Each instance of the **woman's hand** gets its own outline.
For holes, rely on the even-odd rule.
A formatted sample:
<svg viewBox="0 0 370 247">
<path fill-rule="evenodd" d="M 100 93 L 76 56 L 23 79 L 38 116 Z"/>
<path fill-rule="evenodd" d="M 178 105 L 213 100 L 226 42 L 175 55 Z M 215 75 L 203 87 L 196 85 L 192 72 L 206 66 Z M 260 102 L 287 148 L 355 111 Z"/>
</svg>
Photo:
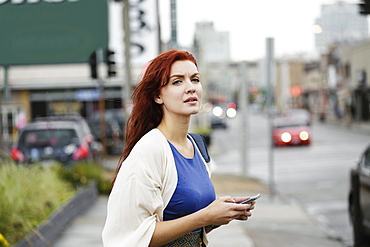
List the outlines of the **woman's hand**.
<svg viewBox="0 0 370 247">
<path fill-rule="evenodd" d="M 249 208 L 245 210 L 249 213 L 246 217 L 245 216 L 241 216 L 241 217 L 237 219 L 240 220 L 247 220 L 252 214 L 253 213 L 249 212 L 255 208 L 256 201 L 252 201 L 252 202 L 245 204 L 243 204 L 249 206 Z M 233 198 L 236 203 L 240 203 L 250 198 L 251 197 L 235 197 L 237 198 Z"/>
<path fill-rule="evenodd" d="M 217 199 L 204 209 L 202 209 L 206 211 L 206 217 L 207 225 L 226 225 L 231 221 L 235 219 L 242 220 L 246 220 L 252 215 L 250 211 L 254 209 L 255 202 L 250 203 L 246 204 L 238 204 L 247 199 L 243 197 L 233 198 L 229 196 L 225 196 Z"/>
</svg>

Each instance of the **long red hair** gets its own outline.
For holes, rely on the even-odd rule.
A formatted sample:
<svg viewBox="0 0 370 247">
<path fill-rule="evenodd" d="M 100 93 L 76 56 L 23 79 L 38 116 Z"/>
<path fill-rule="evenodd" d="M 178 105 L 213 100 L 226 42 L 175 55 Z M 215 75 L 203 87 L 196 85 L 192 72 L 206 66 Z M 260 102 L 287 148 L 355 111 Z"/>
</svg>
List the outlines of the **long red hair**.
<svg viewBox="0 0 370 247">
<path fill-rule="evenodd" d="M 163 111 L 161 105 L 157 104 L 154 100 L 160 93 L 160 89 L 166 85 L 170 78 L 171 67 L 174 62 L 188 60 L 192 62 L 197 66 L 196 59 L 189 53 L 185 51 L 175 50 L 170 50 L 161 54 L 152 60 L 147 67 L 142 79 L 137 85 L 133 93 L 133 108 L 127 122 L 125 138 L 125 147 L 121 156 L 119 162 L 116 172 L 116 176 L 119 171 L 123 162 L 127 157 L 137 142 L 148 132 L 159 125 L 163 116 Z"/>
</svg>

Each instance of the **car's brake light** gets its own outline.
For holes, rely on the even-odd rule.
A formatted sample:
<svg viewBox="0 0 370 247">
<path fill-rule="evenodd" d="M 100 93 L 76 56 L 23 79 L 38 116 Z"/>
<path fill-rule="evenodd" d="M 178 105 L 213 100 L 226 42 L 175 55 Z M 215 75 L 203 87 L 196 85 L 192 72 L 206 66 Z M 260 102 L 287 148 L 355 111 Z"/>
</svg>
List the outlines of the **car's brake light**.
<svg viewBox="0 0 370 247">
<path fill-rule="evenodd" d="M 80 160 L 88 157 L 89 153 L 89 149 L 87 145 L 84 144 L 84 145 L 79 146 L 73 154 L 72 157 L 73 160 Z"/>
<path fill-rule="evenodd" d="M 10 153 L 11 158 L 15 161 L 20 162 L 24 162 L 25 160 L 25 156 L 20 150 L 15 147 L 12 147 Z"/>
</svg>

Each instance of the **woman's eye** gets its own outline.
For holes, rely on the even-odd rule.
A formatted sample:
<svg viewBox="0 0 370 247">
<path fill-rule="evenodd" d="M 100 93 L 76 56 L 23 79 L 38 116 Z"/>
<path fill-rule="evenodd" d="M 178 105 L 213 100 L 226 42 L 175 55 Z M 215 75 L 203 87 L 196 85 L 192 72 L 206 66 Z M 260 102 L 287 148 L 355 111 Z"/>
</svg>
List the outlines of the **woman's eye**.
<svg viewBox="0 0 370 247">
<path fill-rule="evenodd" d="M 174 80 L 172 84 L 175 85 L 179 84 L 183 81 L 179 80 L 175 80 L 175 82 Z"/>
<path fill-rule="evenodd" d="M 198 83 L 200 82 L 200 79 L 198 78 L 193 78 L 192 81 Z"/>
</svg>

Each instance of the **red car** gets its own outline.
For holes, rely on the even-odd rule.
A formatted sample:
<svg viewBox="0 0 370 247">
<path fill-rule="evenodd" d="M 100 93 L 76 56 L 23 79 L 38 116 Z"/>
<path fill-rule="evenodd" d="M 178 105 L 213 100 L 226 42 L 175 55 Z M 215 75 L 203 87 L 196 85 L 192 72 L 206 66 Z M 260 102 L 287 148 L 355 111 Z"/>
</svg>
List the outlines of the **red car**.
<svg viewBox="0 0 370 247">
<path fill-rule="evenodd" d="M 278 118 L 274 120 L 273 128 L 272 132 L 273 142 L 275 146 L 298 145 L 309 145 L 311 141 L 311 130 L 310 126 L 307 122 L 298 120 L 294 118 Z"/>
</svg>

